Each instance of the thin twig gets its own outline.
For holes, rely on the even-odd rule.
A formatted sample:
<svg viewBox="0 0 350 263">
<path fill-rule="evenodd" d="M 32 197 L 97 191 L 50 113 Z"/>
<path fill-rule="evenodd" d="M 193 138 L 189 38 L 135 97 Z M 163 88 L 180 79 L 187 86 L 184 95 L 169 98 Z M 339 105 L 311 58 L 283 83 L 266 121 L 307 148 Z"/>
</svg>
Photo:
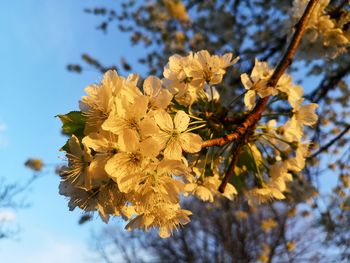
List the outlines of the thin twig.
<svg viewBox="0 0 350 263">
<path fill-rule="evenodd" d="M 316 152 L 309 157 L 309 158 L 313 158 L 317 156 L 321 153 L 328 150 L 333 144 L 344 136 L 350 129 L 350 125 L 347 125 L 344 130 L 331 140 L 326 144 L 323 146 Z"/>
<path fill-rule="evenodd" d="M 321 81 L 318 87 L 309 94 L 309 95 L 305 96 L 306 98 L 315 103 L 319 103 L 320 101 L 325 99 L 329 92 L 336 87 L 336 86 L 345 76 L 349 74 L 350 70 L 350 63 L 346 63 L 341 69 L 336 72 L 332 72 Z M 350 54 L 348 51 L 348 55 Z"/>
<path fill-rule="evenodd" d="M 274 71 L 269 81 L 268 85 L 271 87 L 275 87 L 277 84 L 280 78 L 291 63 L 306 27 L 310 16 L 314 8 L 318 2 L 318 0 L 310 0 L 305 10 L 303 15 L 300 20 L 295 26 L 295 32 L 287 49 L 285 54 L 281 60 L 277 67 Z M 210 140 L 203 142 L 202 148 L 213 146 L 220 146 L 224 145 L 229 142 L 234 140 L 238 140 L 237 146 L 240 146 L 242 143 L 242 138 L 245 138 L 247 133 L 253 128 L 259 120 L 264 109 L 268 101 L 270 96 L 260 99 L 252 111 L 247 117 L 243 123 L 234 132 L 223 137 Z M 230 168 L 225 175 L 219 188 L 219 192 L 224 192 L 226 185 L 234 171 L 235 163 L 242 147 L 239 147 L 238 147 L 233 156 L 230 164 Z"/>
</svg>

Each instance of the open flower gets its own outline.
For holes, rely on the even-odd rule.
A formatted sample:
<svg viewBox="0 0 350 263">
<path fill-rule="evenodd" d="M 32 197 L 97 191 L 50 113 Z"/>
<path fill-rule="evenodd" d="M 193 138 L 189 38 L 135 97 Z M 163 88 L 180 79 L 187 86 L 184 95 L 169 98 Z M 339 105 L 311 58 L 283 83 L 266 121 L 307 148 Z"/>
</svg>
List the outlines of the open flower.
<svg viewBox="0 0 350 263">
<path fill-rule="evenodd" d="M 76 136 L 72 135 L 69 141 L 69 151 L 66 155 L 68 160 L 68 166 L 63 172 L 63 177 L 68 181 L 72 183 L 75 187 L 79 187 L 86 190 L 89 190 L 93 187 L 101 184 L 101 182 L 108 180 L 108 177 L 104 170 L 104 166 L 101 164 L 99 159 L 93 158 L 91 154 L 89 149 L 84 145 L 82 150 L 79 140 Z"/>
<path fill-rule="evenodd" d="M 218 189 L 222 181 L 220 179 L 218 175 L 213 175 L 215 176 L 208 176 L 204 178 L 203 182 L 199 183 L 197 182 L 189 183 L 185 185 L 185 191 L 186 193 L 190 193 L 194 195 L 203 201 L 213 202 L 214 201 L 214 197 L 223 196 L 229 199 L 229 200 L 233 200 L 235 195 L 237 195 L 237 191 L 235 187 L 231 184 L 227 182 L 224 193 L 219 193 Z"/>
<path fill-rule="evenodd" d="M 241 81 L 243 85 L 247 91 L 244 98 L 244 103 L 246 107 L 250 110 L 255 106 L 256 102 L 256 95 L 259 95 L 260 99 L 268 96 L 277 94 L 277 90 L 273 87 L 268 86 L 268 82 L 273 72 L 273 69 L 269 68 L 267 62 L 261 62 L 256 59 L 255 61 L 255 65 L 250 76 L 245 73 L 241 75 Z"/>
<path fill-rule="evenodd" d="M 106 120 L 111 110 L 111 101 L 113 93 L 117 92 L 121 88 L 119 79 L 117 73 L 114 71 L 109 71 L 105 73 L 105 74 L 101 85 L 91 85 L 86 88 L 85 91 L 89 96 L 83 96 L 80 102 L 80 109 L 85 117 L 86 119 L 85 132 L 86 134 L 92 131 L 97 131 L 105 120 Z"/>
<path fill-rule="evenodd" d="M 163 83 L 167 90 L 169 90 L 171 94 L 173 94 L 178 102 L 184 105 L 190 105 L 197 100 L 197 94 L 198 88 L 192 83 L 192 79 L 188 76 L 187 76 L 185 72 L 185 68 L 190 66 L 193 60 L 193 55 L 191 52 L 188 56 L 184 57 L 178 55 L 174 55 L 169 58 L 169 62 L 167 64 L 164 68 L 163 75 L 164 76 Z"/>
<path fill-rule="evenodd" d="M 313 59 L 325 56 L 333 59 L 345 52 L 350 45 L 350 39 L 346 32 L 347 27 L 343 21 L 349 21 L 345 11 L 343 15 L 336 16 L 332 15 L 332 8 L 327 8 L 331 0 L 320 0 L 315 7 L 314 11 L 312 12 L 306 28 L 304 36 L 300 44 L 299 52 L 304 59 Z M 300 19 L 308 3 L 306 0 L 294 0 L 291 12 L 292 18 L 290 22 L 293 24 Z"/>
<path fill-rule="evenodd" d="M 284 162 L 288 169 L 289 170 L 297 172 L 300 172 L 305 166 L 305 161 L 306 157 L 308 157 L 310 152 L 309 149 L 310 146 L 308 141 L 304 143 L 300 143 L 297 148 L 295 153 L 295 157 L 291 158 L 290 158 Z"/>
<path fill-rule="evenodd" d="M 190 132 L 185 132 L 188 127 L 190 120 L 189 116 L 183 111 L 178 111 L 175 116 L 173 121 L 168 113 L 162 110 L 161 110 L 156 113 L 154 117 L 156 122 L 160 129 L 159 134 L 156 135 L 156 139 L 164 150 L 164 155 L 166 159 L 180 160 L 182 157 L 182 151 L 193 153 L 201 151 L 202 138 L 198 135 Z"/>
<path fill-rule="evenodd" d="M 124 77 L 120 77 L 115 70 L 110 70 L 105 73 L 100 85 L 91 85 L 86 88 L 85 91 L 89 96 L 83 96 L 81 100 L 79 105 L 82 112 L 85 117 L 86 124 L 85 127 L 85 134 L 92 132 L 97 132 L 101 127 L 101 126 L 108 117 L 113 109 L 114 103 L 115 98 L 118 98 L 122 96 L 129 101 L 133 101 L 133 98 L 140 94 L 141 94 L 136 85 L 138 78 L 137 74 L 132 74 L 126 80 Z"/>
<path fill-rule="evenodd" d="M 232 53 L 227 53 L 222 56 L 212 55 L 206 50 L 202 50 L 195 53 L 191 53 L 185 57 L 178 55 L 171 56 L 168 63 L 164 69 L 163 75 L 164 75 L 163 83 L 175 97 L 176 100 L 181 104 L 186 105 L 190 105 L 198 99 L 198 92 L 205 89 L 205 85 L 215 85 L 221 83 L 223 77 L 226 72 L 226 68 L 234 64 L 238 61 L 239 57 L 233 58 Z"/>
<path fill-rule="evenodd" d="M 90 191 L 77 187 L 74 186 L 70 181 L 66 180 L 62 180 L 59 185 L 59 194 L 68 197 L 69 200 L 68 205 L 70 211 L 72 211 L 77 207 L 81 208 L 82 209 L 87 212 L 93 211 L 96 210 L 97 202 L 96 198 L 93 198 L 93 196 L 94 192 Z"/>
<path fill-rule="evenodd" d="M 302 103 L 304 99 L 301 99 L 299 104 L 294 108 L 293 113 L 294 113 L 293 117 L 295 117 L 298 122 L 302 125 L 312 126 L 313 125 L 317 123 L 318 117 L 315 112 L 317 107 L 318 107 L 318 104 L 314 103 L 304 104 L 306 105 L 301 106 L 301 102 Z"/>
<path fill-rule="evenodd" d="M 141 145 L 138 137 L 136 133 L 131 130 L 125 130 L 119 138 L 118 143 L 120 151 L 111 158 L 108 161 L 105 167 L 106 171 L 113 180 L 117 183 L 120 190 L 127 193 L 132 191 L 133 183 L 124 179 L 132 175 L 141 173 L 144 168 L 148 162 L 147 158 L 144 154 L 148 153 L 152 154 L 150 149 L 141 150 Z"/>
<path fill-rule="evenodd" d="M 171 101 L 173 96 L 172 95 L 167 89 L 162 89 L 162 84 L 160 79 L 154 76 L 150 76 L 145 79 L 143 86 L 144 93 L 148 96 L 149 100 L 149 108 L 154 109 L 164 109 L 169 105 Z"/>
<path fill-rule="evenodd" d="M 239 59 L 239 56 L 232 60 L 232 53 L 228 53 L 222 56 L 215 55 L 211 55 L 207 50 L 202 50 L 194 54 L 194 58 L 191 64 L 187 67 L 185 69 L 186 74 L 192 79 L 193 84 L 201 89 L 203 89 L 206 83 L 210 85 L 214 85 L 219 84 L 222 80 L 223 76 L 226 72 L 226 68 L 236 63 Z"/>
<path fill-rule="evenodd" d="M 141 132 L 142 121 L 146 116 L 148 108 L 148 100 L 147 96 L 139 95 L 133 100 L 135 101 L 131 103 L 124 99 L 117 101 L 118 105 L 115 107 L 113 109 L 109 115 L 107 120 L 103 123 L 102 128 L 105 130 L 121 136 L 125 132 L 123 131 L 131 130 L 135 132 L 141 137 Z M 154 123 L 154 128 L 157 128 Z M 150 127 L 148 124 L 148 130 Z"/>
<path fill-rule="evenodd" d="M 188 210 L 181 209 L 178 204 L 166 203 L 157 201 L 154 206 L 150 207 L 145 211 L 135 218 L 128 223 L 125 228 L 128 230 L 131 230 L 137 228 L 144 229 L 142 230 L 147 231 L 151 228 L 159 228 L 159 236 L 162 238 L 166 238 L 170 236 L 173 230 L 179 226 L 184 225 L 190 222 L 189 216 L 193 213 Z"/>
</svg>

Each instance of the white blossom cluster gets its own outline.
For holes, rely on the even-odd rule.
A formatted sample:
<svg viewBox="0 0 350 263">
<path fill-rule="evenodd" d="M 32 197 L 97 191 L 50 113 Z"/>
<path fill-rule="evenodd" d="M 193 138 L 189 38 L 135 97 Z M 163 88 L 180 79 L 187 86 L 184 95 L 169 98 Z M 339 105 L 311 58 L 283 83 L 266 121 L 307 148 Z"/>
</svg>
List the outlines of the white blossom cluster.
<svg viewBox="0 0 350 263">
<path fill-rule="evenodd" d="M 320 0 L 316 6 L 312 13 L 305 32 L 299 50 L 303 58 L 307 59 L 320 58 L 324 56 L 331 58 L 335 58 L 340 54 L 345 52 L 350 45 L 350 29 L 349 25 L 350 19 L 350 13 L 345 9 L 336 11 L 335 15 L 331 15 L 332 10 L 329 6 L 331 0 Z M 295 24 L 300 19 L 309 1 L 307 0 L 294 0 L 291 12 L 292 20 Z"/>
<path fill-rule="evenodd" d="M 267 63 L 256 60 L 255 65 L 249 77 L 246 73 L 241 75 L 241 80 L 247 91 L 244 98 L 244 103 L 249 110 L 254 107 L 257 94 L 261 98 L 268 96 L 276 96 L 288 101 L 292 111 L 287 114 L 290 118 L 285 118 L 279 124 L 276 118 L 272 118 L 265 124 L 261 124 L 260 131 L 256 129 L 256 135 L 258 139 L 254 143 L 258 146 L 250 145 L 252 154 L 257 163 L 262 163 L 262 166 L 267 167 L 269 178 L 260 178 L 263 187 L 250 190 L 247 196 L 251 199 L 256 199 L 260 202 L 271 199 L 284 199 L 283 191 L 286 191 L 286 183 L 294 180 L 292 175 L 301 172 L 305 165 L 305 160 L 309 153 L 309 143 L 304 140 L 304 126 L 311 126 L 315 124 L 318 118 L 315 112 L 318 105 L 314 103 L 304 104 L 303 93 L 302 87 L 297 85 L 293 85 L 291 76 L 283 74 L 275 87 L 269 87 L 269 80 L 273 73 L 273 69 L 270 68 Z"/>
<path fill-rule="evenodd" d="M 221 83 L 227 68 L 235 63 L 239 58 L 233 59 L 231 52 L 222 56 L 211 55 L 206 50 L 184 56 L 173 55 L 164 69 L 163 80 L 151 75 L 144 80 L 142 88 L 138 87 L 139 77 L 134 73 L 125 78 L 120 76 L 113 70 L 106 72 L 100 84 L 88 86 L 85 90 L 88 96 L 83 96 L 80 102 L 80 111 L 59 116 L 63 123 L 63 131 L 71 136 L 66 145 L 62 148 L 66 153 L 68 164 L 61 172 L 60 194 L 68 197 L 71 211 L 77 206 L 87 212 L 98 211 L 102 219 L 107 223 L 110 216 L 121 216 L 128 221 L 127 229 L 141 228 L 146 231 L 152 228 L 159 229 L 160 237 L 168 237 L 174 229 L 189 222 L 190 211 L 181 208 L 180 203 L 181 196 L 193 195 L 205 201 L 213 202 L 216 195 L 232 199 L 238 194 L 233 182 L 228 183 L 223 194 L 219 193 L 218 189 L 226 168 L 233 144 L 228 147 L 213 147 L 202 149 L 203 140 L 211 139 L 213 134 L 232 131 L 215 130 L 208 124 L 217 107 L 212 107 L 214 112 L 205 114 L 206 118 L 201 117 L 204 113 L 194 110 L 196 104 L 220 103 L 218 94 L 213 87 Z M 292 181 L 292 173 L 300 172 L 304 166 L 308 150 L 308 142 L 302 142 L 303 138 L 304 125 L 313 125 L 317 119 L 315 112 L 316 104 L 303 105 L 302 88 L 292 84 L 291 76 L 283 75 L 276 87 L 269 87 L 268 81 L 273 71 L 265 62 L 257 61 L 250 76 L 241 74 L 242 83 L 247 90 L 244 101 L 248 110 L 253 108 L 257 97 L 275 96 L 276 99 L 286 99 L 291 106 L 290 113 L 291 117 L 282 125 L 277 126 L 277 119 L 270 119 L 267 124 L 261 124 L 253 133 L 244 150 L 251 158 L 245 163 L 238 164 L 235 171 L 236 175 L 252 174 L 259 179 L 260 185 L 248 186 L 242 190 L 251 199 L 257 199 L 261 202 L 272 198 L 283 199 L 287 181 Z"/>
<path fill-rule="evenodd" d="M 189 104 L 194 102 L 198 93 L 204 89 L 205 83 L 215 84 L 220 82 L 226 68 L 234 63 L 231 53 L 222 57 L 212 56 L 205 50 L 185 57 L 173 56 L 164 71 L 165 79 L 161 80 L 153 76 L 148 77 L 143 84 L 143 92 L 137 87 L 138 75 L 132 74 L 126 79 L 118 75 L 116 71 L 108 71 L 104 76 L 101 84 L 87 87 L 85 91 L 89 95 L 83 97 L 80 102 L 80 108 L 85 125 L 83 136 L 81 140 L 73 133 L 69 141 L 67 152 L 68 166 L 63 172 L 60 193 L 70 198 L 70 208 L 73 209 L 78 206 L 86 211 L 98 210 L 102 219 L 108 221 L 110 215 L 121 215 L 130 221 L 126 228 L 159 228 L 160 237 L 168 237 L 172 229 L 181 224 L 186 224 L 189 220 L 190 211 L 182 209 L 179 204 L 180 193 L 184 192 L 185 182 L 189 182 L 190 172 L 183 154 L 188 153 L 195 153 L 201 150 L 202 138 L 197 134 L 189 132 L 197 127 L 191 124 L 189 115 L 182 110 L 174 111 L 170 105 L 174 95 L 178 101 Z M 218 187 L 220 180 L 217 181 L 212 190 Z"/>
</svg>

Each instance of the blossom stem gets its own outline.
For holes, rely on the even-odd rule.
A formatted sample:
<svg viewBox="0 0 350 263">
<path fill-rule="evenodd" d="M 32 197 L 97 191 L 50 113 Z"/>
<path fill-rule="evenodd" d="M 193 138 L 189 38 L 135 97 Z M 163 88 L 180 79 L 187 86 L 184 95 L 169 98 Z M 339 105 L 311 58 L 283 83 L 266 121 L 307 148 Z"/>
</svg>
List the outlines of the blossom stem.
<svg viewBox="0 0 350 263">
<path fill-rule="evenodd" d="M 282 153 L 284 152 L 280 149 L 273 143 L 269 140 L 263 136 L 261 138 L 263 139 L 270 144 L 273 148 L 277 150 L 278 152 Z"/>
<path fill-rule="evenodd" d="M 267 107 L 268 107 L 274 103 L 280 100 L 280 98 L 276 97 L 272 99 L 271 99 L 267 105 Z"/>
<path fill-rule="evenodd" d="M 205 120 L 201 121 L 198 121 L 190 122 L 189 125 L 200 124 L 206 123 L 208 121 L 203 121 Z"/>
<path fill-rule="evenodd" d="M 212 101 L 213 103 L 214 94 L 213 90 L 213 86 L 210 86 L 210 93 L 211 105 L 213 105 L 213 104 Z"/>
<path fill-rule="evenodd" d="M 246 91 L 245 91 L 241 94 L 235 97 L 229 104 L 229 106 L 230 106 L 239 99 L 245 95 L 248 91 L 247 89 Z"/>
<path fill-rule="evenodd" d="M 204 119 L 198 117 L 188 114 L 187 114 L 190 118 L 200 121 L 204 121 Z"/>
<path fill-rule="evenodd" d="M 210 149 L 207 149 L 207 151 L 204 162 L 203 167 L 202 174 L 201 172 L 200 180 L 203 181 L 205 176 L 206 167 L 208 159 Z"/>
<path fill-rule="evenodd" d="M 259 133 L 256 135 L 259 135 L 268 137 L 276 139 L 285 143 L 289 145 L 292 143 L 288 141 L 276 136 L 270 135 L 272 134 L 264 133 Z"/>
<path fill-rule="evenodd" d="M 222 147 L 217 149 L 219 150 L 215 153 L 215 156 L 216 158 L 222 155 L 231 144 L 227 144 L 225 145 Z"/>
<path fill-rule="evenodd" d="M 186 132 L 190 132 L 194 130 L 200 129 L 206 126 L 206 124 L 202 124 L 204 125 L 197 126 L 186 130 Z"/>
<path fill-rule="evenodd" d="M 263 144 L 264 143 L 262 143 L 259 141 L 257 141 L 261 147 L 263 151 L 263 153 L 264 151 L 267 156 L 267 158 L 271 158 L 271 157 L 266 148 Z"/>
<path fill-rule="evenodd" d="M 258 164 L 255 158 L 251 147 L 249 143 L 248 145 L 248 148 L 251 156 L 254 161 L 254 165 L 258 173 L 259 180 L 263 181 L 262 178 L 261 172 Z"/>
</svg>

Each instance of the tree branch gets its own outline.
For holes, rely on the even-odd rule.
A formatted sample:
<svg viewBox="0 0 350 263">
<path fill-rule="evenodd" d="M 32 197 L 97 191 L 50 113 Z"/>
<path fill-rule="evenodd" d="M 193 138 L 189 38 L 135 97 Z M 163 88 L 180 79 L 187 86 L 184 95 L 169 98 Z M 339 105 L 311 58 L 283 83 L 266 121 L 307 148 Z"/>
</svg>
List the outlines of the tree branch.
<svg viewBox="0 0 350 263">
<path fill-rule="evenodd" d="M 285 54 L 281 60 L 277 67 L 274 71 L 269 81 L 268 86 L 275 87 L 278 81 L 288 67 L 291 63 L 306 27 L 310 16 L 314 8 L 318 2 L 318 0 L 310 0 L 299 22 L 295 26 L 295 32 L 293 36 Z M 246 136 L 252 128 L 254 128 L 256 124 L 259 120 L 264 109 L 268 101 L 270 96 L 260 99 L 252 111 L 247 117 L 243 123 L 236 130 L 236 131 L 223 137 L 210 140 L 203 142 L 202 148 L 214 146 L 222 146 L 231 141 L 236 140 L 240 140 Z M 233 156 L 230 164 L 230 168 L 225 175 L 220 186 L 219 185 L 219 190 L 222 194 L 224 192 L 226 185 L 230 178 L 234 168 L 237 159 L 236 155 L 238 156 L 242 147 L 238 147 Z M 243 143 L 239 141 L 237 145 L 239 146 Z"/>
<path fill-rule="evenodd" d="M 314 90 L 308 95 L 306 96 L 309 100 L 313 102 L 318 103 L 327 96 L 330 91 L 334 89 L 337 84 L 350 72 L 350 63 L 345 64 L 341 69 L 336 72 L 331 73 L 322 80 L 318 87 Z"/>
<path fill-rule="evenodd" d="M 323 146 L 316 152 L 309 157 L 309 158 L 313 158 L 317 156 L 321 153 L 328 150 L 335 142 L 343 137 L 350 129 L 350 125 L 347 125 L 344 130 L 331 140 L 326 144 Z"/>
<path fill-rule="evenodd" d="M 235 152 L 234 152 L 228 169 L 225 176 L 222 181 L 218 189 L 220 191 L 218 192 L 224 193 L 225 189 L 226 186 L 229 180 L 234 173 L 234 171 L 235 165 L 239 156 L 239 154 L 238 154 L 242 149 L 244 146 L 245 140 L 243 139 L 241 139 L 236 147 Z"/>
<path fill-rule="evenodd" d="M 301 20 L 297 23 L 295 32 L 288 48 L 284 56 L 278 65 L 273 74 L 269 82 L 269 86 L 274 87 L 287 68 L 291 63 L 304 31 L 309 17 L 318 0 L 311 0 L 306 8 Z M 240 126 L 233 133 L 225 135 L 224 137 L 207 140 L 202 143 L 202 148 L 217 146 L 222 146 L 232 141 L 237 139 L 245 133 L 250 127 L 254 126 L 259 119 L 261 114 L 265 107 L 269 97 L 265 97 L 259 101 L 255 107 Z"/>
</svg>

